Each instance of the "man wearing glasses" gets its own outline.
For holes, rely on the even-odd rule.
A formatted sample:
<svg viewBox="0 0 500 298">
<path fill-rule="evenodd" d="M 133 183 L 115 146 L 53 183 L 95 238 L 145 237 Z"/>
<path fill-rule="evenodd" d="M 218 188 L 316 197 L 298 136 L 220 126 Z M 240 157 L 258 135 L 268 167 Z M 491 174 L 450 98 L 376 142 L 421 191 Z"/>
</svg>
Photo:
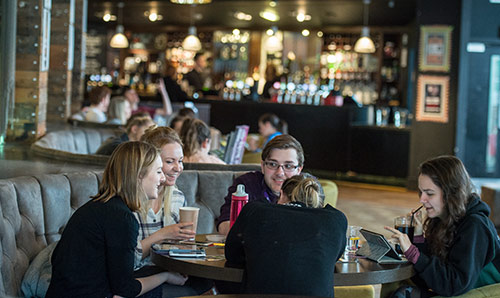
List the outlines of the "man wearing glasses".
<svg viewBox="0 0 500 298">
<path fill-rule="evenodd" d="M 218 232 L 226 236 L 230 228 L 230 216 L 231 196 L 236 190 L 237 185 L 241 184 L 245 185 L 245 190 L 248 194 L 249 202 L 256 201 L 262 201 L 272 203 L 277 203 L 280 193 L 281 186 L 286 179 L 299 174 L 303 168 L 304 160 L 304 154 L 301 144 L 293 137 L 289 135 L 280 135 L 271 140 L 264 148 L 262 152 L 261 171 L 249 172 L 237 178 L 229 189 L 224 203 L 221 207 L 221 211 L 218 220 Z"/>
</svg>

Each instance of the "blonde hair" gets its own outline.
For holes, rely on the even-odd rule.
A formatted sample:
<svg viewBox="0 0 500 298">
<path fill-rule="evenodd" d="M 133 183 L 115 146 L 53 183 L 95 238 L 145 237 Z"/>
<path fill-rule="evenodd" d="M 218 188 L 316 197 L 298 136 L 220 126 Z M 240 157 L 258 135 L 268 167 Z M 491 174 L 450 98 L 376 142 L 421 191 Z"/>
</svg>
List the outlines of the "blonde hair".
<svg viewBox="0 0 500 298">
<path fill-rule="evenodd" d="M 184 155 L 187 157 L 193 156 L 196 152 L 201 150 L 201 147 L 204 141 L 211 138 L 210 128 L 201 120 L 193 118 L 188 118 L 184 120 L 180 133 L 180 137 L 184 145 Z"/>
<path fill-rule="evenodd" d="M 154 146 L 160 150 L 163 146 L 167 144 L 178 143 L 182 148 L 183 145 L 181 140 L 175 130 L 169 127 L 162 127 L 152 126 L 147 129 L 141 138 L 141 142 L 142 141 L 146 142 Z M 171 198 L 173 193 L 174 187 L 172 186 L 165 186 L 162 190 L 159 197 L 162 198 L 164 211 L 165 216 L 170 213 L 170 208 Z M 139 213 L 143 219 L 144 219 L 150 206 L 145 206 L 139 210 Z"/>
<path fill-rule="evenodd" d="M 103 178 L 98 193 L 91 198 L 96 201 L 106 202 L 115 196 L 120 196 L 123 201 L 128 207 L 132 211 L 140 210 L 147 200 L 147 196 L 138 180 L 146 175 L 154 161 L 160 155 L 159 150 L 152 145 L 144 142 L 126 142 L 119 145 L 113 152 L 107 164 L 103 174 Z"/>
<path fill-rule="evenodd" d="M 129 104 L 129 103 L 126 98 L 121 96 L 117 96 L 112 98 L 110 104 L 108 108 L 108 113 L 109 119 L 119 119 L 121 123 L 119 124 L 124 125 L 126 124 L 128 119 L 126 118 L 125 109 L 126 105 Z"/>
<path fill-rule="evenodd" d="M 299 202 L 304 204 L 308 207 L 317 208 L 323 207 L 324 201 L 324 192 L 320 184 L 314 176 L 304 173 L 300 175 L 296 175 L 285 180 L 281 188 L 284 194 L 289 198 L 290 202 Z"/>
</svg>

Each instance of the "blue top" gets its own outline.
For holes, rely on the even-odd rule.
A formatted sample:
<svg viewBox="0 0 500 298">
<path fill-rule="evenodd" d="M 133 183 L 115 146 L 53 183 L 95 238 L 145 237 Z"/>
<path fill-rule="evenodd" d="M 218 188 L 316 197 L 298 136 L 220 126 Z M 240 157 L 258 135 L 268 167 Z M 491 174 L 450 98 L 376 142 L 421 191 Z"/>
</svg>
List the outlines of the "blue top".
<svg viewBox="0 0 500 298">
<path fill-rule="evenodd" d="M 256 151 L 259 152 L 263 150 L 263 149 L 267 144 L 267 143 L 277 136 L 282 135 L 282 133 L 278 131 L 276 132 L 275 133 L 270 135 L 271 136 L 268 136 L 266 140 L 262 146 L 262 148 L 260 148 Z"/>
</svg>

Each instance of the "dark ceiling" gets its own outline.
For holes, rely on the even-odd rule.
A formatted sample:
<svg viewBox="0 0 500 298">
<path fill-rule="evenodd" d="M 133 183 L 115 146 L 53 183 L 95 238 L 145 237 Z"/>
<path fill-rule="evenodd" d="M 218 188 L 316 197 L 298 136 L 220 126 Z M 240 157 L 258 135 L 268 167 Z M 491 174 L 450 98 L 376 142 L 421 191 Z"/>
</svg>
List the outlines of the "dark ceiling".
<svg viewBox="0 0 500 298">
<path fill-rule="evenodd" d="M 270 1 L 254 0 L 213 0 L 211 4 L 199 5 L 198 6 L 173 4 L 168 0 L 156 1 L 132 0 L 124 1 L 123 16 L 123 23 L 126 30 L 141 31 L 154 31 L 179 28 L 186 28 L 192 23 L 199 28 L 229 29 L 233 28 L 263 30 L 275 25 L 284 30 L 299 31 L 303 29 L 318 30 L 326 30 L 330 27 L 349 26 L 361 26 L 363 22 L 363 0 L 278 0 L 275 9 L 281 18 L 276 24 L 259 17 L 259 12 L 270 7 Z M 369 9 L 369 26 L 380 27 L 406 26 L 414 20 L 416 13 L 416 0 L 372 0 Z M 119 0 L 106 1 L 98 0 L 88 0 L 89 9 L 88 14 L 90 25 L 106 24 L 102 19 L 103 12 L 110 11 L 114 14 L 118 14 L 118 6 Z M 163 20 L 151 23 L 143 12 L 155 9 L 163 16 Z M 307 14 L 311 15 L 312 20 L 299 23 L 295 17 L 296 13 L 300 8 Z M 233 15 L 237 10 L 253 16 L 251 21 L 239 21 Z M 107 26 L 115 28 L 116 22 L 109 22 Z"/>
</svg>

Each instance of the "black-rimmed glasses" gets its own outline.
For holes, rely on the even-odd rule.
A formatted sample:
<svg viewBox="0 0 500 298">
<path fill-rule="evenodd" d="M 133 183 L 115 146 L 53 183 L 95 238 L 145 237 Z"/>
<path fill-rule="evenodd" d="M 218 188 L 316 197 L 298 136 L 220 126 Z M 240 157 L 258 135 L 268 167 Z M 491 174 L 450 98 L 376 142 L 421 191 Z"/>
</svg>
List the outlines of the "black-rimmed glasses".
<svg viewBox="0 0 500 298">
<path fill-rule="evenodd" d="M 281 167 L 282 168 L 284 172 L 292 172 L 296 170 L 299 166 L 291 163 L 280 164 L 276 162 L 270 161 L 265 161 L 264 164 L 266 167 L 267 168 L 271 170 L 277 170 Z"/>
</svg>

